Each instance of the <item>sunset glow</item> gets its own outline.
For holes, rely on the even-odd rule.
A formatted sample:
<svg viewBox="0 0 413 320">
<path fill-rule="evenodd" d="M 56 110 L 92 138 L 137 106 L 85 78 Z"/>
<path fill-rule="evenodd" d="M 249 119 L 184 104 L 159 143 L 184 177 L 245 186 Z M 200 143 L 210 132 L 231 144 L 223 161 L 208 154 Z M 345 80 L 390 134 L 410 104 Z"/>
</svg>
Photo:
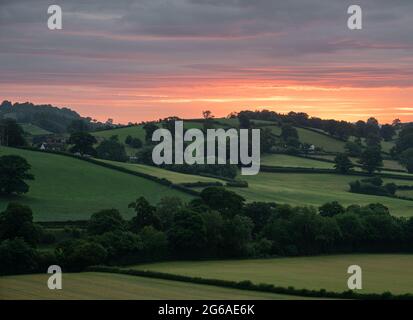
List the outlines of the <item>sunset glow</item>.
<svg viewBox="0 0 413 320">
<path fill-rule="evenodd" d="M 200 117 L 202 110 L 210 109 L 216 117 L 225 116 L 233 111 L 263 109 L 284 113 L 291 111 L 308 113 L 313 116 L 353 121 L 375 116 L 382 122 L 389 122 L 396 118 L 406 121 L 413 121 L 413 41 L 411 35 L 412 18 L 403 11 L 403 6 L 411 6 L 411 2 L 405 2 L 397 8 L 385 4 L 377 8 L 369 1 L 365 0 L 365 29 L 355 32 L 348 30 L 345 23 L 347 15 L 342 1 L 329 1 L 321 15 L 316 8 L 326 1 L 313 1 L 314 11 L 293 12 L 294 0 L 291 8 L 268 1 L 259 1 L 256 7 L 249 6 L 243 1 L 235 1 L 227 5 L 221 5 L 212 1 L 191 1 L 178 0 L 171 1 L 168 8 L 161 3 L 143 1 L 123 6 L 97 6 L 75 1 L 63 4 L 64 30 L 53 32 L 45 27 L 46 16 L 41 5 L 32 8 L 11 2 L 0 6 L 3 17 L 0 32 L 0 64 L 2 75 L 0 82 L 0 99 L 15 102 L 30 102 L 71 108 L 82 114 L 102 121 L 110 118 L 122 123 L 143 121 L 174 115 L 185 118 Z M 33 18 L 23 24 L 18 21 L 29 15 Z M 287 19 L 282 12 L 291 14 Z"/>
</svg>

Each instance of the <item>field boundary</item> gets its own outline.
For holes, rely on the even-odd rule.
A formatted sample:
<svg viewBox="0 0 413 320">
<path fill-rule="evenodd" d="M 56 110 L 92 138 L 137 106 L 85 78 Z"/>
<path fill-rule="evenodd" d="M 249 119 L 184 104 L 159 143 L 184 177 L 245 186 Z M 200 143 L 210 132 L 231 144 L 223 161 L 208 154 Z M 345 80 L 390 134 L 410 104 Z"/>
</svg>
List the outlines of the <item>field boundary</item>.
<svg viewBox="0 0 413 320">
<path fill-rule="evenodd" d="M 337 171 L 335 169 L 319 168 L 292 167 L 279 166 L 275 166 L 261 165 L 260 170 L 263 172 L 286 173 L 291 173 L 324 174 L 336 174 L 346 176 L 359 176 L 368 177 L 379 176 L 385 178 L 413 181 L 413 176 L 400 175 L 396 174 L 388 173 L 377 173 L 371 174 L 364 172 L 355 171 L 353 170 L 346 174 L 341 174 Z"/>
<path fill-rule="evenodd" d="M 182 185 L 173 183 L 169 180 L 165 178 L 161 178 L 144 173 L 127 169 L 126 168 L 107 163 L 96 159 L 83 157 L 64 152 L 45 150 L 41 150 L 34 148 L 26 147 L 19 148 L 18 149 L 33 151 L 41 153 L 46 153 L 59 155 L 68 157 L 91 163 L 96 165 L 128 174 L 140 177 L 145 179 L 150 180 L 168 187 L 179 190 L 185 193 L 195 196 L 199 196 L 200 193 L 197 191 L 186 187 Z"/>
<path fill-rule="evenodd" d="M 301 158 L 328 163 L 335 164 L 335 162 L 336 161 L 323 158 L 319 158 L 318 159 L 317 154 L 308 155 L 302 154 L 290 154 L 286 152 L 272 152 L 268 154 L 271 155 L 285 155 L 293 157 Z M 385 171 L 393 172 L 398 173 L 409 173 L 405 170 L 388 168 L 383 167 L 382 169 Z M 353 163 L 353 166 L 357 168 L 362 168 L 361 164 Z M 326 154 L 324 155 L 336 155 L 334 154 L 324 153 Z"/>
<path fill-rule="evenodd" d="M 373 293 L 357 293 L 351 290 L 339 292 L 328 291 L 324 289 L 315 290 L 305 289 L 297 289 L 293 287 L 278 287 L 271 284 L 255 284 L 248 280 L 239 281 L 223 280 L 188 276 L 166 273 L 143 270 L 125 269 L 113 267 L 99 266 L 92 266 L 94 267 L 89 267 L 84 271 L 97 272 L 101 272 L 121 274 L 176 281 L 207 285 L 237 289 L 287 295 L 307 297 L 320 298 L 346 299 L 365 300 L 413 300 L 413 294 L 403 294 L 395 295 L 390 292 L 385 292 L 381 294 Z"/>
</svg>

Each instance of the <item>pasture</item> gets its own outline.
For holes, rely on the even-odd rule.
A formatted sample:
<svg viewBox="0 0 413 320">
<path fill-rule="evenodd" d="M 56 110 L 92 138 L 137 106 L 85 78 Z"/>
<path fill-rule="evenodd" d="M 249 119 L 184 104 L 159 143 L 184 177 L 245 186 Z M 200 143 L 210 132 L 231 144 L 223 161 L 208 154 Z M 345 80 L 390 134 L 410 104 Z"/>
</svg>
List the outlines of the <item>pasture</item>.
<svg viewBox="0 0 413 320">
<path fill-rule="evenodd" d="M 388 197 L 349 193 L 349 182 L 364 178 L 363 177 L 333 174 L 316 174 L 310 173 L 306 174 L 296 173 L 277 173 L 261 172 L 257 175 L 253 176 L 242 176 L 242 179 L 248 181 L 249 188 L 228 188 L 243 196 L 249 201 L 270 201 L 295 205 L 306 206 L 311 205 L 317 207 L 328 202 L 337 201 L 346 206 L 353 204 L 363 205 L 367 205 L 371 203 L 381 203 L 389 208 L 392 214 L 396 216 L 413 216 L 413 201 L 402 200 Z M 410 185 L 413 181 L 390 179 L 384 179 L 385 183 L 390 182 L 394 182 L 401 185 Z"/>
<path fill-rule="evenodd" d="M 350 254 L 348 255 L 340 255 L 305 257 L 241 260 L 207 261 L 192 262 L 194 261 L 167 262 L 138 265 L 127 269 L 147 270 L 167 273 L 205 278 L 238 281 L 249 280 L 256 284 L 265 283 L 286 287 L 292 286 L 298 289 L 324 289 L 337 292 L 348 290 L 347 283 L 348 276 L 347 269 L 350 265 L 359 265 L 362 269 L 363 289 L 358 293 L 381 293 L 388 291 L 398 294 L 413 293 L 413 255 L 395 254 Z"/>
<path fill-rule="evenodd" d="M 84 272 L 82 273 L 64 273 L 62 281 L 63 290 L 49 290 L 47 286 L 47 280 L 49 275 L 41 274 L 10 276 L 0 277 L 0 300 L 12 299 L 15 300 L 39 300 L 43 299 L 52 300 L 58 299 L 63 300 L 78 300 L 88 299 L 105 300 L 105 299 L 142 300 L 179 299 L 186 300 L 226 300 L 233 299 L 238 300 L 291 299 L 298 299 L 299 297 L 294 296 L 259 292 L 233 289 L 173 281 L 117 274 Z"/>
<path fill-rule="evenodd" d="M 95 159 L 100 161 L 121 167 L 125 168 L 129 170 L 155 176 L 159 178 L 163 178 L 167 179 L 173 183 L 179 184 L 180 183 L 208 182 L 215 182 L 220 181 L 218 182 L 226 183 L 224 181 L 217 179 L 201 176 L 181 173 L 163 169 L 161 168 L 141 164 L 127 163 L 105 160 Z"/>
<path fill-rule="evenodd" d="M 66 156 L 12 148 L 0 147 L 0 156 L 12 154 L 24 157 L 32 166 L 31 172 L 35 175 L 35 181 L 29 181 L 30 189 L 28 193 L 22 196 L 0 197 L 0 210 L 4 209 L 9 201 L 16 201 L 31 206 L 36 221 L 56 221 L 88 219 L 92 213 L 102 209 L 117 208 L 124 216 L 129 218 L 133 215 L 133 211 L 127 208 L 128 204 L 140 196 L 146 197 L 150 202 L 155 203 L 165 196 L 177 196 L 187 200 L 192 197 L 179 191 L 149 180 Z"/>
</svg>

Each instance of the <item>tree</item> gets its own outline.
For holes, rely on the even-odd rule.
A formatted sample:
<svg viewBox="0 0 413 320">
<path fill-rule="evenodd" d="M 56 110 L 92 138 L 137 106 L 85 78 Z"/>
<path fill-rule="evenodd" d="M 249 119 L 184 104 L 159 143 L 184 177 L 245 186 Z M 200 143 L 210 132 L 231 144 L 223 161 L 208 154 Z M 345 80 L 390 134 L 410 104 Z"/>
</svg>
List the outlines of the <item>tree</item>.
<svg viewBox="0 0 413 320">
<path fill-rule="evenodd" d="M 400 164 L 404 166 L 407 170 L 409 173 L 413 173 L 413 148 L 409 148 L 402 152 L 399 159 Z"/>
<path fill-rule="evenodd" d="M 276 205 L 275 203 L 257 202 L 253 202 L 245 205 L 244 209 L 245 215 L 251 219 L 254 224 L 255 228 L 255 232 L 257 233 L 263 229 L 268 222 L 270 218 L 275 212 Z"/>
<path fill-rule="evenodd" d="M 7 239 L 21 238 L 26 242 L 33 245 L 37 243 L 39 236 L 38 231 L 33 223 L 33 215 L 31 209 L 27 206 L 16 203 L 9 203 L 5 211 L 0 213 L 0 241 Z"/>
<path fill-rule="evenodd" d="M 362 151 L 363 150 L 361 145 L 355 142 L 349 141 L 345 144 L 345 146 L 344 147 L 347 154 L 352 157 L 358 157 L 361 155 Z"/>
<path fill-rule="evenodd" d="M 72 134 L 72 133 L 81 132 L 85 132 L 89 131 L 89 127 L 87 123 L 84 120 L 80 119 L 76 119 L 72 121 L 67 128 L 67 131 Z"/>
<path fill-rule="evenodd" d="M 348 154 L 341 153 L 336 156 L 334 160 L 335 164 L 334 166 L 336 171 L 337 171 L 343 174 L 347 174 L 354 166 L 353 164 L 347 155 Z"/>
<path fill-rule="evenodd" d="M 70 148 L 70 152 L 75 153 L 79 153 L 82 155 L 86 154 L 94 156 L 97 153 L 93 147 L 93 145 L 97 143 L 97 141 L 95 137 L 90 134 L 86 132 L 74 132 L 76 133 L 72 133 L 68 141 L 68 144 L 74 145 Z"/>
<path fill-rule="evenodd" d="M 295 128 L 288 124 L 284 124 L 281 129 L 282 130 L 281 134 L 281 138 L 286 142 L 290 139 L 299 140 L 299 138 L 297 130 Z"/>
<path fill-rule="evenodd" d="M 203 126 L 204 131 L 205 133 L 207 129 L 211 129 L 213 126 L 213 120 L 214 116 L 213 116 L 211 111 L 209 110 L 204 110 L 206 111 L 202 111 L 202 113 L 204 121 Z"/>
<path fill-rule="evenodd" d="M 206 244 L 206 231 L 203 219 L 200 214 L 192 210 L 187 209 L 183 209 L 175 214 L 173 226 L 168 232 L 168 239 L 173 252 L 177 257 L 201 257 Z"/>
<path fill-rule="evenodd" d="M 249 118 L 247 114 L 243 112 L 240 112 L 238 115 L 239 125 L 240 129 L 247 129 L 251 128 L 251 123 Z"/>
<path fill-rule="evenodd" d="M 156 214 L 160 221 L 161 227 L 164 231 L 165 230 L 171 227 L 173 222 L 175 213 L 182 209 L 183 205 L 182 200 L 178 197 L 164 197 L 157 203 L 156 210 Z"/>
<path fill-rule="evenodd" d="M 402 123 L 400 119 L 396 118 L 398 119 L 394 119 L 392 122 L 392 126 L 396 128 L 394 129 L 399 129 Z"/>
<path fill-rule="evenodd" d="M 37 258 L 36 251 L 20 238 L 15 238 L 17 239 L 12 239 L 1 242 L 0 247 L 0 275 L 12 274 L 29 273 L 37 270 Z"/>
<path fill-rule="evenodd" d="M 367 147 L 363 152 L 360 158 L 359 162 L 362 166 L 362 168 L 370 174 L 378 170 L 380 170 L 383 165 L 383 162 L 380 149 L 375 147 Z"/>
<path fill-rule="evenodd" d="M 166 256 L 168 248 L 168 242 L 167 237 L 165 233 L 157 230 L 151 226 L 145 226 L 139 234 L 142 240 L 143 244 L 143 254 L 145 258 L 156 259 L 160 259 Z"/>
<path fill-rule="evenodd" d="M 394 152 L 396 156 L 401 154 L 404 151 L 410 148 L 413 148 L 413 124 L 412 124 L 405 126 L 399 133 L 398 140 L 397 138 Z"/>
<path fill-rule="evenodd" d="M 104 263 L 107 257 L 108 253 L 104 247 L 98 243 L 92 241 L 82 240 L 71 240 L 59 244 L 59 245 L 56 249 L 56 254 L 63 265 L 65 267 L 69 270 L 74 271 L 79 271 L 83 270 L 86 266 L 96 265 Z"/>
<path fill-rule="evenodd" d="M 205 248 L 205 257 L 216 257 L 220 255 L 221 251 L 222 244 L 224 240 L 223 238 L 223 234 L 224 220 L 222 216 L 218 211 L 214 211 L 209 209 L 204 209 L 201 216 L 204 222 L 206 233 L 206 242 L 207 244 Z"/>
<path fill-rule="evenodd" d="M 386 124 L 382 126 L 380 130 L 381 137 L 386 141 L 391 141 L 396 132 L 395 127 L 391 125 L 387 124 Z"/>
<path fill-rule="evenodd" d="M 132 263 L 136 262 L 140 258 L 142 252 L 143 246 L 140 236 L 134 233 L 126 231 L 116 230 L 115 231 L 107 232 L 101 235 L 92 238 L 94 242 L 102 246 L 106 250 L 107 254 L 106 258 L 112 263 L 123 263 L 124 261 Z"/>
<path fill-rule="evenodd" d="M 24 137 L 24 133 L 23 129 L 19 126 L 15 120 L 7 118 L 0 120 L 0 145 L 3 145 L 13 147 L 17 147 L 27 145 Z"/>
<path fill-rule="evenodd" d="M 152 143 L 152 136 L 154 131 L 158 129 L 158 126 L 156 125 L 152 122 L 147 122 L 143 127 L 143 128 L 145 131 L 145 139 L 146 143 Z"/>
<path fill-rule="evenodd" d="M 128 159 L 125 148 L 123 144 L 119 143 L 118 138 L 119 137 L 115 135 L 106 140 L 102 141 L 96 149 L 97 155 L 99 158 L 109 160 L 115 161 L 124 162 Z"/>
<path fill-rule="evenodd" d="M 260 129 L 260 138 L 261 148 L 261 152 L 270 152 L 272 147 L 275 146 L 276 142 L 276 139 L 274 135 L 271 130 L 272 129 L 266 128 L 262 129 Z"/>
<path fill-rule="evenodd" d="M 0 156 L 0 194 L 4 194 L 9 195 L 14 193 L 18 194 L 27 193 L 29 190 L 29 186 L 24 180 L 34 180 L 34 176 L 28 172 L 31 168 L 30 164 L 23 158 L 19 156 L 13 155 L 8 155 L 6 156 Z"/>
<path fill-rule="evenodd" d="M 250 218 L 240 215 L 236 215 L 232 218 L 226 219 L 223 228 L 223 240 L 222 242 L 223 252 L 225 256 L 230 257 L 244 256 L 248 255 L 248 245 L 252 238 L 252 232 L 254 225 Z"/>
<path fill-rule="evenodd" d="M 131 145 L 132 139 L 133 139 L 131 135 L 128 135 L 125 139 L 125 144 L 129 145 L 130 143 Z"/>
<path fill-rule="evenodd" d="M 319 207 L 319 214 L 324 217 L 331 217 L 335 216 L 339 214 L 343 214 L 345 212 L 345 208 L 340 204 L 336 201 L 332 201 L 334 202 L 327 203 Z"/>
<path fill-rule="evenodd" d="M 102 234 L 107 232 L 119 230 L 124 230 L 125 226 L 125 222 L 118 210 L 114 209 L 110 209 L 108 210 L 102 210 L 93 214 L 88 222 L 87 230 L 89 234 L 96 235 Z"/>
<path fill-rule="evenodd" d="M 238 213 L 242 210 L 245 199 L 241 196 L 237 194 L 222 187 L 209 187 L 202 190 L 200 196 L 201 198 L 207 206 L 222 213 L 224 217 L 231 217 Z"/>
<path fill-rule="evenodd" d="M 373 117 L 372 117 L 367 120 L 365 128 L 365 135 L 363 135 L 367 138 L 369 136 L 375 136 L 380 137 L 380 129 L 378 120 Z"/>
<path fill-rule="evenodd" d="M 140 197 L 134 201 L 135 202 L 130 203 L 128 207 L 134 209 L 136 216 L 132 218 L 131 223 L 131 231 L 137 232 L 146 226 L 152 226 L 156 228 L 160 228 L 160 223 L 159 219 L 156 214 L 156 208 L 149 203 L 144 197 Z"/>
<path fill-rule="evenodd" d="M 130 135 L 128 135 L 125 140 L 125 144 L 131 146 L 129 147 L 135 148 L 137 149 L 142 147 L 142 142 L 139 138 L 135 138 Z"/>
</svg>

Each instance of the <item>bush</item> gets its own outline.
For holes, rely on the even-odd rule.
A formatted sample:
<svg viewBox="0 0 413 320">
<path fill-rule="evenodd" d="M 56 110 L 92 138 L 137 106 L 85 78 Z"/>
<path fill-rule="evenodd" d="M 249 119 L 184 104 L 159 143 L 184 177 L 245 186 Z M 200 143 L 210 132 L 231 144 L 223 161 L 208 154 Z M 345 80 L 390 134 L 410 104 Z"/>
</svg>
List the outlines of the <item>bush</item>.
<svg viewBox="0 0 413 320">
<path fill-rule="evenodd" d="M 0 240 L 11 239 L 19 237 L 28 243 L 33 245 L 39 242 L 39 231 L 33 223 L 33 215 L 31 209 L 27 206 L 16 203 L 9 203 L 5 211 L 0 213 Z"/>
<path fill-rule="evenodd" d="M 226 186 L 229 187 L 247 188 L 249 187 L 247 186 L 249 186 L 247 181 L 233 180 L 234 181 L 230 181 L 226 182 Z"/>
<path fill-rule="evenodd" d="M 108 210 L 102 210 L 93 214 L 90 219 L 88 223 L 87 229 L 89 234 L 96 235 L 102 234 L 108 232 L 118 230 L 125 230 L 125 222 L 118 210 L 114 209 L 110 209 Z"/>
<path fill-rule="evenodd" d="M 99 244 L 94 242 L 83 240 L 72 240 L 60 244 L 56 249 L 56 255 L 63 265 L 70 270 L 75 271 L 80 271 L 88 266 L 101 264 L 105 262 L 107 255 L 107 250 Z"/>
<path fill-rule="evenodd" d="M 7 274 L 12 274 L 29 273 L 34 271 L 38 268 L 37 257 L 36 251 L 21 238 L 17 238 L 15 239 L 2 241 L 0 245 L 0 274 L 4 275 Z"/>
<path fill-rule="evenodd" d="M 9 155 L 5 156 L 0 156 L 0 195 L 3 194 L 7 195 L 14 194 L 21 194 L 29 192 L 29 186 L 24 180 L 33 180 L 34 176 L 28 172 L 31 168 L 30 164 L 23 158 L 19 156 L 13 155 Z"/>
</svg>

